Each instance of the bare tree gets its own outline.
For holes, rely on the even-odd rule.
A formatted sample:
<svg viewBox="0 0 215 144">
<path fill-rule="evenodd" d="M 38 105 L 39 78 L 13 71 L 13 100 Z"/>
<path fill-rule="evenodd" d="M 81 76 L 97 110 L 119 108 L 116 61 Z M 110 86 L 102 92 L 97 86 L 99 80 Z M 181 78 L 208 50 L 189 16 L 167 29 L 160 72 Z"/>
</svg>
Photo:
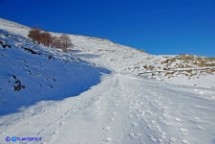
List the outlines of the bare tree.
<svg viewBox="0 0 215 144">
<path fill-rule="evenodd" d="M 30 30 L 28 36 L 29 37 L 35 42 L 36 42 L 40 43 L 39 38 L 40 40 L 41 30 L 38 28 L 34 28 Z"/>
<path fill-rule="evenodd" d="M 68 48 L 72 46 L 72 44 L 71 40 L 68 35 L 64 34 L 60 36 L 60 40 L 62 44 L 62 47 L 63 51 L 67 52 Z"/>
<path fill-rule="evenodd" d="M 60 48 L 62 48 L 62 44 L 60 38 L 55 36 L 53 37 L 52 38 L 51 47 Z"/>
<path fill-rule="evenodd" d="M 42 31 L 38 28 L 34 28 L 30 31 L 29 32 L 28 37 L 30 37 L 33 41 L 38 43 L 39 44 L 44 44 L 44 46 L 51 47 L 60 48 L 65 52 L 67 52 L 68 48 L 73 46 L 71 40 L 68 35 L 64 34 L 59 37 L 55 37 L 55 36 L 53 37 L 50 33 L 46 32 L 40 32 Z"/>
<path fill-rule="evenodd" d="M 46 32 L 42 33 L 40 35 L 39 41 L 43 44 L 45 44 L 43 45 L 49 47 L 52 41 L 52 37 L 50 33 Z"/>
</svg>

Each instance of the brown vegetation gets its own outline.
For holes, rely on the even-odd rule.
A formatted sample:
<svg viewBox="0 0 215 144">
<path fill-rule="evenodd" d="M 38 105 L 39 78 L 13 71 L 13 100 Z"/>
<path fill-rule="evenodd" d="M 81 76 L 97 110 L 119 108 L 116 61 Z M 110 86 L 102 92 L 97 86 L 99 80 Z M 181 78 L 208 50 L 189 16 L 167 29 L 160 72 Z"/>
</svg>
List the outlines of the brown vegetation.
<svg viewBox="0 0 215 144">
<path fill-rule="evenodd" d="M 39 28 L 33 28 L 33 29 L 29 31 L 28 37 L 30 37 L 33 41 L 34 42 L 40 43 L 40 39 L 41 31 Z"/>
<path fill-rule="evenodd" d="M 34 43 L 35 42 L 39 44 L 43 44 L 44 46 L 51 47 L 60 48 L 65 52 L 66 52 L 68 48 L 73 46 L 71 41 L 68 35 L 64 34 L 59 37 L 53 36 L 49 33 L 47 32 L 43 32 L 38 28 L 31 28 L 33 29 L 29 31 L 28 37 L 32 39 Z"/>
<path fill-rule="evenodd" d="M 52 41 L 52 37 L 50 33 L 46 32 L 42 33 L 41 32 L 40 38 L 40 42 L 43 44 L 45 44 L 43 45 L 49 47 Z"/>
<path fill-rule="evenodd" d="M 165 64 L 167 68 L 168 67 L 171 66 L 174 62 L 175 64 L 175 68 L 183 68 L 200 67 L 211 67 L 215 66 L 215 58 L 209 58 L 197 56 L 182 54 L 183 55 L 174 56 L 176 57 L 169 58 L 161 62 L 161 64 Z"/>
<path fill-rule="evenodd" d="M 73 46 L 70 44 L 72 44 L 70 39 L 68 35 L 67 35 L 64 34 L 60 36 L 60 40 L 62 44 L 62 48 L 64 52 L 65 51 L 66 52 L 68 47 Z"/>
</svg>

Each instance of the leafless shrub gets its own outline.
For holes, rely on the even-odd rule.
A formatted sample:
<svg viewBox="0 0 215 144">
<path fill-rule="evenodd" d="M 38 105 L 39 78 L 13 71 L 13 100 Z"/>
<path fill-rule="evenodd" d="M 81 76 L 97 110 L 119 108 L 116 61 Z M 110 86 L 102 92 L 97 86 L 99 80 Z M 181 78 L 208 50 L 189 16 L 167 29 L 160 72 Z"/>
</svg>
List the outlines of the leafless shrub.
<svg viewBox="0 0 215 144">
<path fill-rule="evenodd" d="M 67 52 L 68 48 L 73 46 L 72 42 L 71 41 L 71 40 L 68 35 L 64 34 L 59 37 L 53 36 L 49 33 L 47 32 L 43 32 L 38 28 L 33 28 L 33 29 L 29 31 L 28 37 L 30 37 L 33 41 L 38 43 L 39 44 L 43 44 L 44 46 L 51 47 L 60 48 L 65 52 Z"/>
</svg>

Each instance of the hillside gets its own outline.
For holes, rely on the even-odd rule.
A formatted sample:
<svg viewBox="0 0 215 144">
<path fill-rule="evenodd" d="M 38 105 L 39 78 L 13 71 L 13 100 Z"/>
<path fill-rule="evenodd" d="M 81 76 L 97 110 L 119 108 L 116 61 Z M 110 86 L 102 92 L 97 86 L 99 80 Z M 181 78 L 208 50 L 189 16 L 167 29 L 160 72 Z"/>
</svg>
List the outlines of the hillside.
<svg viewBox="0 0 215 144">
<path fill-rule="evenodd" d="M 25 143 L 60 144 L 72 143 L 87 144 L 157 144 L 214 144 L 215 126 L 215 81 L 214 58 L 209 58 L 190 55 L 151 55 L 133 48 L 114 43 L 108 40 L 91 37 L 75 35 L 69 35 L 74 45 L 75 46 L 66 53 L 59 49 L 49 48 L 33 43 L 27 36 L 28 32 L 30 28 L 19 24 L 2 19 L 0 19 L 0 136 L 0 143 L 10 142 Z M 58 33 L 52 33 L 52 35 L 61 35 Z"/>
<path fill-rule="evenodd" d="M 195 79 L 196 83 L 190 82 L 193 86 L 208 87 L 210 85 L 201 84 L 202 78 L 210 79 L 215 73 L 215 58 L 210 58 L 204 57 L 185 54 L 181 55 L 154 55 L 148 54 L 143 51 L 139 51 L 139 50 L 118 44 L 112 42 L 108 40 L 98 38 L 90 37 L 75 35 L 70 35 L 71 40 L 75 47 L 73 49 L 73 55 L 98 66 L 104 67 L 116 72 L 126 73 L 130 73 L 147 78 L 154 79 L 163 80 L 167 82 L 170 80 L 176 83 L 177 85 L 177 80 L 171 80 L 176 78 L 189 80 L 190 78 Z M 1 19 L 0 20 L 0 28 L 4 29 L 17 34 L 27 37 L 28 32 L 29 28 L 25 26 Z M 52 35 L 61 35 L 58 33 L 52 33 Z M 215 87 L 214 85 L 210 87 Z"/>
<path fill-rule="evenodd" d="M 44 100 L 61 100 L 67 97 L 71 96 L 75 96 L 91 87 L 93 85 L 97 84 L 100 80 L 102 73 L 109 73 L 109 71 L 102 68 L 97 68 L 92 65 L 59 50 L 53 49 L 49 49 L 40 46 L 33 43 L 28 39 L 21 36 L 14 35 L 2 30 L 0 32 L 0 58 L 1 62 L 0 65 L 1 69 L 0 76 L 1 81 L 0 86 L 1 103 L 0 104 L 0 115 L 2 115 L 18 111 L 18 109 L 23 108 L 36 103 L 36 102 Z"/>
</svg>

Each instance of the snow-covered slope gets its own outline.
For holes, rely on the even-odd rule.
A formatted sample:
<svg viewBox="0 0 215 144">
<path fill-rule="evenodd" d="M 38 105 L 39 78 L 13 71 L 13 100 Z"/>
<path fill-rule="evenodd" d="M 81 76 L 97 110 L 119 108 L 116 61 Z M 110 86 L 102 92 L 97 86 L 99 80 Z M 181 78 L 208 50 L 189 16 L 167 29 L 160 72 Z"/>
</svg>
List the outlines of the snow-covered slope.
<svg viewBox="0 0 215 144">
<path fill-rule="evenodd" d="M 215 92 L 214 59 L 202 58 L 184 55 L 178 56 L 157 56 L 148 54 L 141 51 L 114 43 L 108 40 L 83 36 L 69 35 L 75 47 L 65 54 L 59 50 L 48 48 L 34 44 L 26 37 L 30 28 L 6 20 L 0 19 L 0 39 L 2 43 L 0 47 L 0 142 L 5 143 L 5 139 L 13 141 L 13 136 L 22 138 L 31 137 L 42 137 L 41 141 L 31 143 L 54 144 L 65 144 L 69 143 L 90 144 L 215 144 L 215 114 Z M 28 140 L 22 142 L 17 139 L 18 143 L 30 143 Z M 54 35 L 60 35 L 57 33 L 51 33 Z"/>
<path fill-rule="evenodd" d="M 73 57 L 65 53 L 58 50 L 53 49 L 51 50 L 34 44 L 29 40 L 23 37 L 11 34 L 7 32 L 0 30 L 0 51 L 0 95 L 0 115 L 8 114 L 9 113 L 18 111 L 18 109 L 24 108 L 30 105 L 34 104 L 39 101 L 46 100 L 61 100 L 67 97 L 72 96 L 76 96 L 87 89 L 91 86 L 98 83 L 100 80 L 101 74 L 107 72 L 105 73 L 109 72 L 103 68 L 97 68 L 79 59 Z"/>
<path fill-rule="evenodd" d="M 29 27 L 19 24 L 16 23 L 11 21 L 0 18 L 0 29 L 1 29 L 17 34 L 27 37 L 28 33 L 30 29 Z"/>
</svg>

